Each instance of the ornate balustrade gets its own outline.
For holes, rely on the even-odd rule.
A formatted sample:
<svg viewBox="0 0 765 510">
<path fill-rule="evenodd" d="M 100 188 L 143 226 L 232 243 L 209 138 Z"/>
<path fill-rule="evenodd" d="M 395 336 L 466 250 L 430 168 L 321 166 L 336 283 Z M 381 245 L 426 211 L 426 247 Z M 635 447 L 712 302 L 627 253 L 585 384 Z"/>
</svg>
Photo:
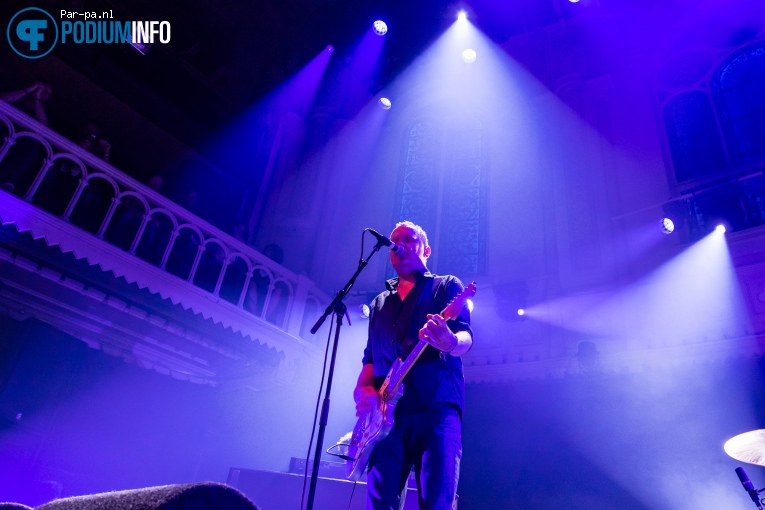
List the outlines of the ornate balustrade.
<svg viewBox="0 0 765 510">
<path fill-rule="evenodd" d="M 0 221 L 5 224 L 16 223 L 20 230 L 39 230 L 34 235 L 88 260 L 152 292 L 243 333 L 247 332 L 246 322 L 255 316 L 293 337 L 299 350 L 313 343 L 313 337 L 306 332 L 328 299 L 308 278 L 294 273 L 200 218 L 0 100 L 0 184 L 4 189 L 0 194 Z"/>
<path fill-rule="evenodd" d="M 677 227 L 684 228 L 685 241 L 695 241 L 702 238 L 714 229 L 717 224 L 724 223 L 729 232 L 741 231 L 765 225 L 765 173 L 760 169 L 738 177 L 731 177 L 718 183 L 698 188 L 663 204 L 663 213 L 674 221 Z"/>
</svg>

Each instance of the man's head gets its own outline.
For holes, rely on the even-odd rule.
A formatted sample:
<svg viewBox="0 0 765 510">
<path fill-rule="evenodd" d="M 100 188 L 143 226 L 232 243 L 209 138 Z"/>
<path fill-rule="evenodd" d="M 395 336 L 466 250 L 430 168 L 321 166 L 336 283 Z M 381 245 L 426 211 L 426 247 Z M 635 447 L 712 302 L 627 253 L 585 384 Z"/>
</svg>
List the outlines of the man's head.
<svg viewBox="0 0 765 510">
<path fill-rule="evenodd" d="M 79 137 L 79 142 L 80 146 L 88 145 L 88 147 L 83 147 L 88 149 L 99 139 L 101 135 L 101 131 L 99 127 L 95 122 L 90 121 L 85 123 L 80 130 Z"/>
<path fill-rule="evenodd" d="M 404 248 L 403 253 L 398 254 L 392 251 L 390 252 L 391 262 L 395 271 L 400 275 L 426 269 L 427 260 L 431 253 L 431 249 L 429 245 L 427 235 L 421 227 L 409 221 L 398 222 L 392 232 L 390 238 L 396 244 Z"/>
</svg>

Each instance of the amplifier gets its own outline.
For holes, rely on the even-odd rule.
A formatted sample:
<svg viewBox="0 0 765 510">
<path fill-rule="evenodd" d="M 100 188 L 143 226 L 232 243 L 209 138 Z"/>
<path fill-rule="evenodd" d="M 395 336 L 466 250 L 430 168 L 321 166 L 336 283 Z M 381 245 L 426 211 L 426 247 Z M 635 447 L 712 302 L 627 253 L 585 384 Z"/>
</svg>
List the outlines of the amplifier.
<svg viewBox="0 0 765 510">
<path fill-rule="evenodd" d="M 322 460 L 319 464 L 319 476 L 322 477 L 342 480 L 346 480 L 346 470 L 345 463 L 340 462 L 326 461 Z M 289 472 L 290 473 L 303 475 L 306 471 L 306 458 L 301 458 L 293 457 L 290 459 Z M 313 460 L 309 460 L 308 469 L 309 475 L 313 470 Z"/>
<path fill-rule="evenodd" d="M 342 462 L 325 461 L 321 460 L 319 466 L 319 476 L 322 477 L 340 480 L 346 480 L 346 465 Z M 293 457 L 290 460 L 289 473 L 302 474 L 306 473 L 306 459 Z M 413 470 L 409 476 L 407 486 L 410 489 L 416 489 L 416 480 Z M 313 469 L 313 460 L 309 460 L 308 471 L 310 474 Z M 366 479 L 365 474 L 361 480 Z"/>
<path fill-rule="evenodd" d="M 301 508 L 300 504 L 304 478 L 302 474 L 287 473 L 237 468 L 230 468 L 227 484 L 239 490 L 257 505 L 260 510 L 281 510 L 293 508 Z M 321 477 L 317 478 L 317 487 L 314 502 L 314 510 L 335 510 L 348 508 L 352 510 L 366 510 L 366 483 L 358 481 L 355 485 L 351 481 Z M 409 489 L 407 492 L 404 510 L 418 510 L 417 490 Z M 310 483 L 310 478 L 305 480 L 305 504 L 307 500 Z"/>
</svg>

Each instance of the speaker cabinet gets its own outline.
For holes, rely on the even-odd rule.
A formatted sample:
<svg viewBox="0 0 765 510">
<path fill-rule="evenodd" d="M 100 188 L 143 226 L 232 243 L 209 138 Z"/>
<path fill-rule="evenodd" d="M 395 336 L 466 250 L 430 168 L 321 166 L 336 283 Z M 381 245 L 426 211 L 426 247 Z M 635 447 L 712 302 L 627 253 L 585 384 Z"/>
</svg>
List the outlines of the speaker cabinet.
<svg viewBox="0 0 765 510">
<path fill-rule="evenodd" d="M 202 510 L 215 509 L 238 510 L 258 510 L 247 497 L 235 489 L 226 485 L 212 482 L 162 486 L 131 490 L 120 491 L 59 499 L 37 507 L 36 510 L 112 510 L 116 509 L 133 510 Z"/>
</svg>

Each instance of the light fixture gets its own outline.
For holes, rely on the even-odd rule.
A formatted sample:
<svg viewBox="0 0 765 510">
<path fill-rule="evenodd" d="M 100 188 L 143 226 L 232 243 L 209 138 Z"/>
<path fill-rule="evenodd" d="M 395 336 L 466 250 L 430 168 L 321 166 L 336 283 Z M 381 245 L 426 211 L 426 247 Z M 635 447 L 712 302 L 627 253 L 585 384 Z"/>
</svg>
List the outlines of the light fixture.
<svg viewBox="0 0 765 510">
<path fill-rule="evenodd" d="M 325 49 L 327 52 L 332 53 L 334 51 L 334 47 L 332 45 L 328 45 Z"/>
<path fill-rule="evenodd" d="M 715 232 L 720 233 L 718 234 L 723 234 L 726 232 L 726 228 L 725 225 L 721 224 L 720 224 L 715 227 Z"/>
<path fill-rule="evenodd" d="M 461 55 L 463 62 L 470 64 L 474 62 L 475 62 L 476 58 L 477 58 L 477 54 L 475 50 L 469 48 L 464 50 L 463 50 Z"/>
<path fill-rule="evenodd" d="M 384 21 L 380 20 L 376 20 L 373 24 L 373 29 L 376 35 L 382 36 L 386 34 L 388 29 L 387 25 Z"/>
<path fill-rule="evenodd" d="M 674 222 L 669 218 L 666 217 L 661 220 L 661 231 L 665 234 L 669 234 L 673 232 L 675 227 Z"/>
<path fill-rule="evenodd" d="M 383 97 L 379 99 L 379 103 L 383 109 L 390 109 L 392 105 L 391 101 L 387 98 Z"/>
<path fill-rule="evenodd" d="M 521 308 L 520 307 L 517 311 L 517 315 L 520 316 L 524 316 L 526 312 L 525 313 L 525 309 Z"/>
<path fill-rule="evenodd" d="M 467 14 L 465 10 L 461 10 L 458 12 L 457 19 L 459 21 L 463 21 L 467 20 Z"/>
</svg>

